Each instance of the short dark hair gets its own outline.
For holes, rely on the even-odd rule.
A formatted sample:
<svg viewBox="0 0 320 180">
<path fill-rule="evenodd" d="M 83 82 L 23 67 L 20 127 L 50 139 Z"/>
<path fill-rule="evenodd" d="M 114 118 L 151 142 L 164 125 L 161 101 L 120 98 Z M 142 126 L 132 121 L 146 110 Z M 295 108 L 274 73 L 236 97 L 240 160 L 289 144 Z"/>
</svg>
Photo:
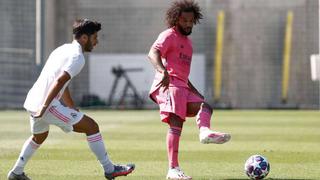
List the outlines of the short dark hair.
<svg viewBox="0 0 320 180">
<path fill-rule="evenodd" d="M 74 21 L 73 28 L 73 33 L 76 39 L 80 38 L 81 36 L 81 35 L 85 34 L 89 36 L 101 30 L 101 23 L 94 21 L 92 21 L 88 19 L 78 19 Z"/>
<path fill-rule="evenodd" d="M 166 19 L 168 27 L 172 27 L 175 26 L 178 19 L 182 13 L 183 12 L 192 12 L 194 13 L 194 17 L 195 19 L 194 24 L 200 23 L 200 19 L 202 19 L 203 15 L 201 14 L 201 10 L 198 4 L 192 0 L 177 0 L 171 4 L 171 7 L 167 10 L 166 15 Z"/>
</svg>

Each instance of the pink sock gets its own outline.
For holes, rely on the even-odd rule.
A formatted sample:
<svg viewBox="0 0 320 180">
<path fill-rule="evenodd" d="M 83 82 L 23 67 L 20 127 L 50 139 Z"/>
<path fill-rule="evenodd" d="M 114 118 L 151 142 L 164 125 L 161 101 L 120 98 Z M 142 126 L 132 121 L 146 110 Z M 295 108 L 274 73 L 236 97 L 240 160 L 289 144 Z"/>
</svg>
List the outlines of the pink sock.
<svg viewBox="0 0 320 180">
<path fill-rule="evenodd" d="M 179 144 L 181 132 L 182 129 L 178 127 L 174 127 L 172 126 L 168 129 L 167 138 L 167 150 L 169 163 L 169 167 L 171 167 L 171 168 L 179 166 L 178 159 Z"/>
<path fill-rule="evenodd" d="M 202 127 L 210 128 L 210 122 L 212 111 L 206 107 L 202 106 L 201 107 L 198 113 L 196 118 L 197 124 L 200 130 L 201 126 Z"/>
</svg>

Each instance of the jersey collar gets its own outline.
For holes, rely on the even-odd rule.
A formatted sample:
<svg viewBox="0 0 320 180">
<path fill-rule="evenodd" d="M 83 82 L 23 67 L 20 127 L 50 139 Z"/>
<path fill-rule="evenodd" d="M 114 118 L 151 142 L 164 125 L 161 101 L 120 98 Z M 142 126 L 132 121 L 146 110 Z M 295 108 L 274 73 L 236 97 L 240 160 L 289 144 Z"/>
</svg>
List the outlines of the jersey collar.
<svg viewBox="0 0 320 180">
<path fill-rule="evenodd" d="M 84 53 L 82 51 L 82 47 L 78 41 L 76 40 L 74 40 L 73 39 L 72 44 L 77 46 L 79 50 L 79 52 Z"/>
<path fill-rule="evenodd" d="M 180 37 L 184 38 L 188 38 L 189 37 L 182 34 L 181 33 L 178 29 L 177 26 L 173 26 L 175 27 L 172 27 L 173 31 Z"/>
</svg>

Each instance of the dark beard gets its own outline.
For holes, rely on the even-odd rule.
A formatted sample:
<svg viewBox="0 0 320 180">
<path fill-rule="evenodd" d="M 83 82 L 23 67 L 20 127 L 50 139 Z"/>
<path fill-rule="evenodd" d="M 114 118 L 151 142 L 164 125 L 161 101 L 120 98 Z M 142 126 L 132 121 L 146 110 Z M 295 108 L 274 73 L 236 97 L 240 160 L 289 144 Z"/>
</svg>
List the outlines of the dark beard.
<svg viewBox="0 0 320 180">
<path fill-rule="evenodd" d="M 191 34 L 192 33 L 192 29 L 191 28 L 190 32 L 183 31 L 185 30 L 179 25 L 177 25 L 179 32 L 183 35 L 187 36 Z"/>
<path fill-rule="evenodd" d="M 85 52 L 91 52 L 93 48 L 92 49 L 92 45 L 90 40 L 90 38 L 86 44 L 85 45 L 85 49 L 84 47 Z"/>
</svg>

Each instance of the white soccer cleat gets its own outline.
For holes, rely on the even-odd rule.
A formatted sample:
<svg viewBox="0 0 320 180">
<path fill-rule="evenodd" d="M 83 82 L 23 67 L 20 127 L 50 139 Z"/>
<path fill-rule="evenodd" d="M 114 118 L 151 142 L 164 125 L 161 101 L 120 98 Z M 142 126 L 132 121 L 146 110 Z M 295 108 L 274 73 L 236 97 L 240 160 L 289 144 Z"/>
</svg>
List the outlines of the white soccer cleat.
<svg viewBox="0 0 320 180">
<path fill-rule="evenodd" d="M 185 174 L 184 173 L 179 167 L 174 167 L 176 168 L 170 168 L 168 171 L 168 175 L 167 173 L 166 179 L 173 180 L 190 180 L 193 178 Z"/>
<path fill-rule="evenodd" d="M 217 144 L 222 144 L 227 142 L 231 139 L 231 135 L 227 133 L 225 133 L 209 130 L 211 129 L 203 129 L 205 130 L 201 130 L 199 136 L 200 142 L 204 144 L 214 143 Z"/>
</svg>

